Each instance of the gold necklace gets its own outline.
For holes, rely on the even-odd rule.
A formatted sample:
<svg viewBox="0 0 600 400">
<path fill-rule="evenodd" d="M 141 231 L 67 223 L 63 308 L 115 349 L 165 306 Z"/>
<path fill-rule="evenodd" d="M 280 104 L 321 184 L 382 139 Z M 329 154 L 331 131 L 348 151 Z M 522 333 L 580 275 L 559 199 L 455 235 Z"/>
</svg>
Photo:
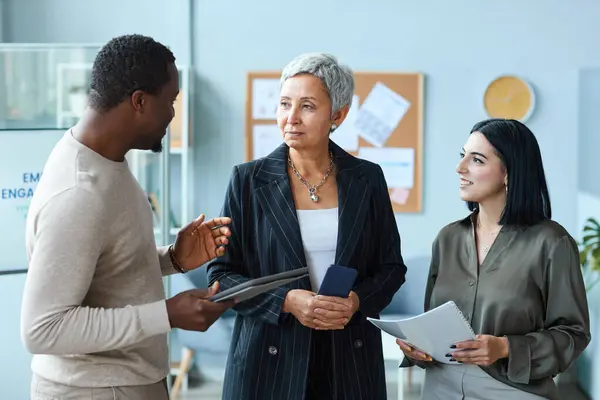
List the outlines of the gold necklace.
<svg viewBox="0 0 600 400">
<path fill-rule="evenodd" d="M 319 197 L 316 193 L 319 188 L 323 185 L 330 174 L 331 174 L 333 166 L 333 156 L 330 150 L 329 155 L 330 161 L 328 170 L 320 182 L 316 185 L 312 185 L 308 182 L 303 177 L 296 168 L 288 154 L 288 163 L 297 177 L 308 189 L 310 199 L 315 203 L 319 201 Z"/>
<path fill-rule="evenodd" d="M 480 223 L 481 222 L 477 221 L 477 227 L 481 233 L 481 231 L 482 231 L 486 233 L 491 237 L 498 234 L 502 228 L 502 227 L 494 231 L 490 231 L 485 229 Z M 489 251 L 493 244 L 495 240 L 495 237 L 490 244 L 486 246 L 482 246 L 481 248 L 483 252 L 483 253 L 487 253 Z"/>
</svg>

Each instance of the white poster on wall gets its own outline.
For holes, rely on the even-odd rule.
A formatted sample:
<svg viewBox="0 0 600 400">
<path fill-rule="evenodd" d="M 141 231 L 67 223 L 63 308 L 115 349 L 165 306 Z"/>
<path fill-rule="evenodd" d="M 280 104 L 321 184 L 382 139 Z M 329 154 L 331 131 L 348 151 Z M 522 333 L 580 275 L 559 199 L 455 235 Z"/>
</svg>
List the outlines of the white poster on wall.
<svg viewBox="0 0 600 400">
<path fill-rule="evenodd" d="M 384 148 L 368 147 L 361 147 L 358 152 L 358 157 L 376 163 L 381 166 L 388 186 L 390 188 L 395 188 L 412 189 L 414 185 L 414 163 L 415 161 L 414 148 L 406 148 L 388 147 Z"/>
<path fill-rule="evenodd" d="M 353 152 L 358 149 L 359 139 L 359 132 L 355 125 L 360 105 L 360 96 L 354 95 L 350 109 L 344 121 L 330 136 L 331 140 L 347 152 Z"/>
<path fill-rule="evenodd" d="M 0 131 L 0 255 L 0 274 L 12 271 L 26 269 L 28 264 L 25 243 L 25 224 L 30 203 L 41 176 L 47 159 L 55 145 L 65 133 L 61 130 L 37 130 L 31 131 L 23 130 L 21 131 Z"/>
<path fill-rule="evenodd" d="M 253 105 L 252 116 L 253 119 L 276 119 L 277 115 L 276 115 L 279 102 L 280 93 L 279 88 L 279 79 L 253 79 L 252 94 L 252 107 Z"/>
<path fill-rule="evenodd" d="M 259 124 L 253 126 L 253 159 L 256 159 L 267 156 L 283 143 L 283 139 L 279 127 L 275 124 Z"/>
</svg>

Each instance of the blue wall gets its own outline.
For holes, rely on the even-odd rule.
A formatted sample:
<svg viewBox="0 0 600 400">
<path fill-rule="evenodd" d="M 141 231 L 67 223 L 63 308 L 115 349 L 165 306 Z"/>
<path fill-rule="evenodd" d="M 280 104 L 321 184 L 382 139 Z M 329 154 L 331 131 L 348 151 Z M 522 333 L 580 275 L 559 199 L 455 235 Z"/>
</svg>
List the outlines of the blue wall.
<svg viewBox="0 0 600 400">
<path fill-rule="evenodd" d="M 600 166 L 597 156 L 600 146 L 600 119 L 597 114 L 600 107 L 600 68 L 584 68 L 579 75 L 579 153 L 578 162 L 579 166 L 578 193 L 578 232 L 581 232 L 586 219 L 593 216 L 600 221 L 600 181 L 597 176 Z M 590 318 L 592 326 L 592 341 L 578 362 L 578 369 L 581 385 L 590 396 L 595 399 L 600 399 L 600 346 L 599 338 L 600 334 L 600 286 L 596 285 L 588 294 L 588 301 L 590 305 Z"/>
<path fill-rule="evenodd" d="M 455 168 L 459 152 L 473 123 L 484 118 L 482 98 L 486 85 L 499 74 L 516 73 L 530 80 L 536 91 L 538 107 L 528 124 L 537 135 L 543 152 L 556 219 L 576 235 L 578 227 L 579 69 L 600 66 L 600 46 L 597 23 L 600 18 L 600 4 L 591 0 L 511 0 L 492 2 L 477 0 L 431 1 L 380 0 L 371 4 L 356 0 L 309 0 L 299 3 L 284 3 L 274 0 L 251 2 L 243 0 L 195 0 L 192 8 L 186 0 L 166 1 L 100 0 L 5 0 L 4 20 L 5 40 L 19 42 L 103 42 L 120 33 L 137 32 L 151 35 L 171 46 L 182 63 L 192 60 L 196 69 L 195 156 L 195 212 L 205 211 L 212 216 L 219 212 L 232 165 L 243 161 L 243 139 L 246 72 L 250 70 L 279 70 L 298 53 L 309 51 L 329 51 L 359 71 L 419 71 L 426 74 L 425 120 L 424 211 L 419 214 L 397 216 L 405 253 L 409 258 L 428 254 L 432 240 L 441 226 L 464 215 L 466 210 L 458 198 Z M 9 353 L 21 344 L 14 342 L 8 348 Z M 5 304 L 4 293 L 0 292 L 0 304 Z M 188 23 L 191 9 L 194 24 Z"/>
</svg>

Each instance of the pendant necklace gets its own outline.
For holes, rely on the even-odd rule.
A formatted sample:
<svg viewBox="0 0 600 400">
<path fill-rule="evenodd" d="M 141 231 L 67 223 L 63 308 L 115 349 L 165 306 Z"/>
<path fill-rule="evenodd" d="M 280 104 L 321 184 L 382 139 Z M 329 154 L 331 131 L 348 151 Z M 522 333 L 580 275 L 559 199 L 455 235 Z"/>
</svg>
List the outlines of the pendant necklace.
<svg viewBox="0 0 600 400">
<path fill-rule="evenodd" d="M 328 169 L 321 181 L 316 185 L 312 185 L 308 182 L 302 176 L 296 168 L 292 161 L 288 155 L 288 163 L 297 177 L 302 183 L 302 184 L 308 188 L 309 196 L 311 200 L 315 203 L 319 201 L 319 197 L 316 193 L 319 188 L 323 185 L 330 174 L 331 174 L 333 166 L 333 156 L 330 150 L 329 155 L 330 161 Z"/>
<path fill-rule="evenodd" d="M 479 228 L 480 232 L 482 231 L 486 233 L 488 237 L 493 238 L 492 242 L 489 245 L 480 247 L 482 248 L 483 253 L 487 253 L 489 251 L 495 240 L 495 235 L 496 235 L 500 232 L 501 228 L 493 231 L 485 230 L 479 222 L 477 222 L 477 227 Z"/>
</svg>

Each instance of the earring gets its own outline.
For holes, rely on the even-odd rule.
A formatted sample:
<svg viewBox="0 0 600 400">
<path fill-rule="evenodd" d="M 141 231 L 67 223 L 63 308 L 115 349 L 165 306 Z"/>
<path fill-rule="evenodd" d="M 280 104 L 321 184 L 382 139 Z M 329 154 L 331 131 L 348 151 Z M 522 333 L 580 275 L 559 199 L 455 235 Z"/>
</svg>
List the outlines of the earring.
<svg viewBox="0 0 600 400">
<path fill-rule="evenodd" d="M 508 187 L 506 184 L 505 189 L 505 190 L 506 195 L 508 191 Z"/>
<path fill-rule="evenodd" d="M 331 130 L 330 131 L 332 132 L 338 128 L 337 124 L 335 123 L 333 123 L 331 127 Z"/>
</svg>

